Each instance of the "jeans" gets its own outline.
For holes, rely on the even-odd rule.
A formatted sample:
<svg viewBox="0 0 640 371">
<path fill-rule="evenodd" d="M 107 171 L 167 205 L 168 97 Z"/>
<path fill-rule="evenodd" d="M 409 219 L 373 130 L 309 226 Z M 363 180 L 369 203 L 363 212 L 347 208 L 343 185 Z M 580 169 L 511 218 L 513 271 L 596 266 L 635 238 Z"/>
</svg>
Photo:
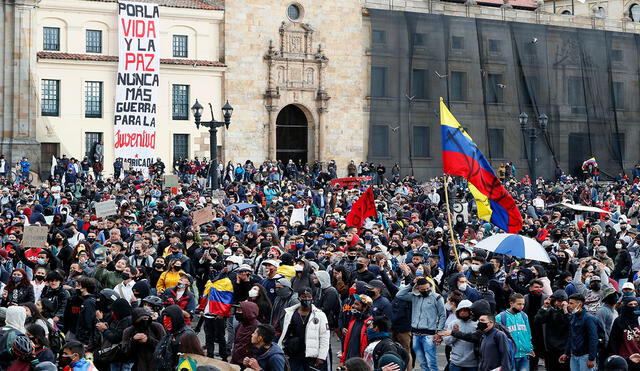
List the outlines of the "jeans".
<svg viewBox="0 0 640 371">
<path fill-rule="evenodd" d="M 132 362 L 130 363 L 111 363 L 110 367 L 110 371 L 131 371 L 133 367 L 134 363 Z"/>
<path fill-rule="evenodd" d="M 449 366 L 449 371 L 477 371 L 477 367 L 462 367 L 451 364 Z"/>
<path fill-rule="evenodd" d="M 595 367 L 591 368 L 587 368 L 588 354 L 584 354 L 586 355 L 579 356 L 571 355 L 570 360 L 570 367 L 571 371 L 594 371 L 598 369 Z"/>
<path fill-rule="evenodd" d="M 529 371 L 529 359 L 526 357 L 522 357 L 520 358 L 515 358 L 515 364 L 514 371 Z"/>
<path fill-rule="evenodd" d="M 419 336 L 413 335 L 413 349 L 416 355 L 416 358 L 420 365 L 422 371 L 438 371 L 437 361 L 436 354 L 436 346 L 433 340 L 433 335 L 425 336 Z"/>
</svg>

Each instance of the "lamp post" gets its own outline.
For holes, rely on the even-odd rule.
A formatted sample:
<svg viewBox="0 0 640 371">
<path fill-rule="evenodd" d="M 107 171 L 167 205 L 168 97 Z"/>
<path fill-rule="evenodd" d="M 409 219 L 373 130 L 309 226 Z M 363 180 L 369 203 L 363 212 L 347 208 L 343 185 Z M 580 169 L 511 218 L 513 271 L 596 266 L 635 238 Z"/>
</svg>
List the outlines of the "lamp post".
<svg viewBox="0 0 640 371">
<path fill-rule="evenodd" d="M 214 190 L 218 189 L 217 144 L 217 132 L 218 128 L 224 126 L 228 129 L 233 109 L 227 100 L 225 104 L 222 108 L 224 121 L 215 121 L 215 120 L 211 103 L 209 103 L 209 108 L 210 106 L 212 121 L 201 121 L 202 113 L 204 108 L 197 100 L 191 108 L 195 121 L 196 126 L 199 130 L 200 125 L 208 128 L 210 136 L 210 174 L 212 170 L 212 189 Z"/>
<path fill-rule="evenodd" d="M 534 185 L 536 184 L 536 148 L 535 144 L 539 134 L 543 135 L 546 134 L 548 125 L 548 116 L 545 114 L 540 114 L 537 119 L 537 126 L 535 123 L 531 124 L 528 123 L 528 115 L 523 112 L 518 117 L 521 129 L 524 137 L 528 134 L 530 142 L 530 154 L 531 160 L 530 164 L 531 178 Z"/>
</svg>

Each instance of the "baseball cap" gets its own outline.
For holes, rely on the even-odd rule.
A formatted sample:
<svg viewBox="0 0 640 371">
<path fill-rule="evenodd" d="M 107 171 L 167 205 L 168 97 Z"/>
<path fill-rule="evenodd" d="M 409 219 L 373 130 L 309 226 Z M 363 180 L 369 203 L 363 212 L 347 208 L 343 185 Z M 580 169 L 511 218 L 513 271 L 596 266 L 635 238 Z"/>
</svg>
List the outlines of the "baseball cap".
<svg viewBox="0 0 640 371">
<path fill-rule="evenodd" d="M 625 282 L 622 287 L 621 290 L 622 290 L 628 289 L 635 290 L 635 287 L 633 283 L 631 282 Z"/>
<path fill-rule="evenodd" d="M 373 302 L 371 298 L 367 295 L 361 294 L 362 295 L 356 294 L 354 294 L 354 299 L 361 302 L 366 305 L 369 306 L 371 306 Z"/>
<path fill-rule="evenodd" d="M 275 260 L 269 259 L 262 261 L 262 265 L 272 265 L 276 267 L 279 267 L 279 263 Z"/>
<path fill-rule="evenodd" d="M 366 289 L 377 288 L 383 290 L 385 287 L 384 283 L 380 280 L 374 279 L 375 280 L 371 280 L 365 287 Z"/>
<path fill-rule="evenodd" d="M 242 264 L 243 260 L 242 257 L 233 255 L 232 256 L 228 256 L 225 260 L 225 262 L 232 262 L 239 265 Z"/>
<path fill-rule="evenodd" d="M 237 270 L 239 272 L 245 271 L 249 271 L 249 272 L 253 271 L 253 270 L 250 265 L 246 264 L 242 264 Z"/>
<path fill-rule="evenodd" d="M 607 252 L 608 250 L 606 246 L 601 246 L 598 248 L 598 252 Z"/>
</svg>

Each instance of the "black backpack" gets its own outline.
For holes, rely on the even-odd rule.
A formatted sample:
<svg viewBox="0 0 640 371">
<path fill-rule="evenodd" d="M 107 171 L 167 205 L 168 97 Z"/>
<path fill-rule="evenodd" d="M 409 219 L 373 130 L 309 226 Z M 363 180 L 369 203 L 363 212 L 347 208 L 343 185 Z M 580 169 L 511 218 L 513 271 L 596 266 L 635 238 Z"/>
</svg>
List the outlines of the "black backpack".
<svg viewBox="0 0 640 371">
<path fill-rule="evenodd" d="M 395 355 L 404 362 L 406 367 L 408 365 L 409 357 L 407 352 L 405 348 L 398 343 L 389 338 L 384 338 L 376 345 L 373 351 L 372 358 L 375 366 L 377 365 L 379 360 L 383 355 L 388 354 Z M 393 351 L 389 351 L 389 349 L 394 349 Z"/>
</svg>

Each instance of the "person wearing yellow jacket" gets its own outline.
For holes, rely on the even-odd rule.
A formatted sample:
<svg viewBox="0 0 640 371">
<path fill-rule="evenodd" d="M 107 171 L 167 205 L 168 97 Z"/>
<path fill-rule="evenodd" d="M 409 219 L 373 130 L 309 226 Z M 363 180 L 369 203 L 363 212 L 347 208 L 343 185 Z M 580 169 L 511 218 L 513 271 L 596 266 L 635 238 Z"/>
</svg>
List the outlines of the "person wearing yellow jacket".
<svg viewBox="0 0 640 371">
<path fill-rule="evenodd" d="M 280 258 L 280 265 L 277 270 L 277 272 L 285 277 L 290 280 L 294 277 L 296 273 L 294 267 L 294 260 L 292 255 L 288 253 L 284 253 Z"/>
<path fill-rule="evenodd" d="M 182 263 L 178 260 L 173 259 L 169 262 L 167 271 L 163 272 L 160 276 L 156 285 L 157 293 L 160 297 L 167 288 L 176 287 L 180 278 L 181 274 L 185 274 L 182 268 Z"/>
</svg>

